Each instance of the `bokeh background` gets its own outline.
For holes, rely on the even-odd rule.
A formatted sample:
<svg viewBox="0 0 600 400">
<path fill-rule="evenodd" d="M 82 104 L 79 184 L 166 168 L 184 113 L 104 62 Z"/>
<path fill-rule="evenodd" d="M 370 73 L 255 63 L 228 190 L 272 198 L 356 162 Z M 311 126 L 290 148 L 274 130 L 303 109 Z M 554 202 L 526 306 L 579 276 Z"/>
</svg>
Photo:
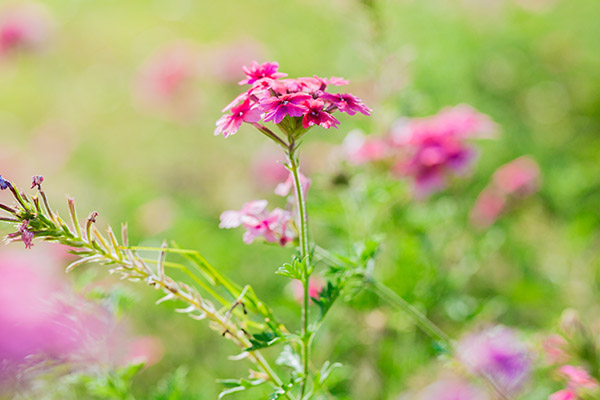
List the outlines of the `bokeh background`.
<svg viewBox="0 0 600 400">
<path fill-rule="evenodd" d="M 198 251 L 225 273 L 251 284 L 292 327 L 298 326 L 298 306 L 288 282 L 273 273 L 283 262 L 289 261 L 293 250 L 258 244 L 243 245 L 240 231 L 218 230 L 219 214 L 258 197 L 280 202 L 271 191 L 279 177 L 272 167 L 283 156 L 259 134 L 246 126 L 227 140 L 212 134 L 221 109 L 240 91 L 241 66 L 252 61 L 277 61 L 290 76 L 343 76 L 351 81 L 350 89 L 374 110 L 372 117 L 343 118 L 339 131 L 314 129 L 307 135 L 302 151 L 303 171 L 313 179 L 309 209 L 314 240 L 338 252 L 352 251 L 353 245 L 377 236 L 383 245 L 374 274 L 456 337 L 475 327 L 493 322 L 516 328 L 533 348 L 556 329 L 562 311 L 574 307 L 588 325 L 600 329 L 600 234 L 600 3 L 594 0 L 348 0 L 230 1 L 153 0 L 103 1 L 46 0 L 38 3 L 2 1 L 0 14 L 25 6 L 32 15 L 35 39 L 29 47 L 0 52 L 0 173 L 25 188 L 32 175 L 44 174 L 46 192 L 59 211 L 65 212 L 64 192 L 76 198 L 80 212 L 100 211 L 99 226 L 128 221 L 133 243 L 157 246 L 165 237 Z M 247 366 L 225 358 L 237 350 L 201 323 L 173 313 L 170 305 L 153 306 L 159 294 L 145 287 L 111 281 L 101 267 L 89 266 L 66 278 L 60 272 L 70 257 L 54 247 L 38 244 L 26 254 L 19 243 L 0 248 L 0 264 L 16 258 L 54 275 L 76 304 L 92 303 L 113 315 L 106 337 L 122 336 L 128 350 L 143 337 L 156 361 L 139 372 L 125 391 L 133 398 L 214 399 L 221 388 L 214 380 L 245 375 Z M 330 358 L 345 364 L 332 380 L 331 394 L 347 399 L 398 399 L 411 388 L 422 387 L 439 367 L 436 347 L 403 315 L 392 311 L 366 291 L 351 301 L 337 305 L 316 340 L 315 355 L 320 362 Z M 373 166 L 351 167 L 340 155 L 340 143 L 352 129 L 383 136 L 398 118 L 426 116 L 463 102 L 492 117 L 500 129 L 495 139 L 477 142 L 480 155 L 472 172 L 430 198 L 414 201 L 407 182 Z M 539 192 L 517 203 L 491 226 L 480 230 L 469 223 L 469 212 L 497 167 L 522 155 L 530 155 L 541 167 Z M 80 380 L 54 372 L 35 373 L 34 385 L 26 378 L 19 390 L 36 398 L 130 398 L 93 391 Z M 544 399 L 561 385 L 540 371 L 521 398 Z M 94 357 L 92 376 L 109 374 L 125 361 L 118 357 Z M 35 297 L 17 290 L 4 307 Z M 99 339 L 95 346 L 111 347 L 110 340 Z M 175 385 L 179 397 L 166 397 Z"/>
</svg>

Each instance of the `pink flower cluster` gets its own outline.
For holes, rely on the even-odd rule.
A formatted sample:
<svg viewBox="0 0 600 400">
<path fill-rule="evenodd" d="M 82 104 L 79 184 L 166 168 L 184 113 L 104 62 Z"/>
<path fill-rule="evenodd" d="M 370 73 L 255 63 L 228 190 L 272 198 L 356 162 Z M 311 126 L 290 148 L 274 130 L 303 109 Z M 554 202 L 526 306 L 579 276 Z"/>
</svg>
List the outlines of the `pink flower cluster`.
<svg viewBox="0 0 600 400">
<path fill-rule="evenodd" d="M 277 71 L 279 65 L 275 62 L 267 62 L 261 65 L 254 61 L 250 65 L 242 67 L 247 78 L 239 82 L 240 85 L 250 85 L 249 89 L 235 98 L 230 104 L 222 110 L 227 113 L 217 121 L 215 135 L 221 134 L 225 137 L 235 134 L 243 122 L 256 124 L 261 121 L 279 124 L 286 118 L 298 118 L 304 131 L 316 125 L 322 126 L 326 129 L 333 127 L 337 128 L 340 122 L 331 114 L 336 110 L 352 115 L 359 112 L 365 115 L 370 115 L 371 110 L 364 105 L 360 99 L 350 94 L 330 93 L 326 91 L 329 86 L 340 86 L 348 84 L 346 80 L 336 77 L 329 78 L 309 77 L 303 77 L 295 79 L 282 79 L 288 75 Z"/>
<path fill-rule="evenodd" d="M 477 137 L 489 137 L 494 130 L 494 124 L 488 117 L 465 105 L 459 106 L 444 109 L 434 116 L 423 118 L 418 118 L 398 121 L 385 137 L 366 138 L 358 133 L 352 133 L 346 139 L 344 147 L 348 160 L 355 164 L 384 160 L 391 162 L 393 171 L 398 175 L 410 177 L 414 183 L 414 191 L 417 197 L 424 197 L 445 187 L 448 176 L 462 173 L 474 162 L 476 151 L 468 144 L 468 140 Z"/>
<path fill-rule="evenodd" d="M 512 330 L 502 326 L 496 326 L 468 335 L 461 339 L 457 347 L 457 355 L 467 367 L 475 374 L 483 374 L 491 378 L 502 389 L 507 392 L 514 393 L 521 389 L 529 376 L 532 362 L 531 356 L 524 344 L 520 341 Z"/>
<path fill-rule="evenodd" d="M 288 210 L 277 208 L 269 212 L 266 208 L 268 203 L 266 200 L 254 200 L 243 205 L 241 210 L 231 210 L 223 212 L 220 217 L 220 223 L 219 227 L 227 229 L 243 226 L 246 230 L 243 239 L 245 243 L 249 244 L 259 237 L 270 243 L 277 243 L 283 246 L 293 241 L 297 236 L 296 228 L 293 222 L 293 212 Z M 286 181 L 277 185 L 274 192 L 280 196 L 288 196 L 294 185 L 293 175 L 289 171 Z M 305 196 L 310 186 L 310 179 L 299 173 L 300 183 Z"/>
<path fill-rule="evenodd" d="M 486 228 L 492 225 L 507 208 L 511 200 L 527 197 L 537 191 L 539 187 L 540 175 L 540 170 L 538 164 L 530 156 L 522 156 L 500 167 L 494 174 L 492 180 L 480 194 L 470 214 L 471 222 L 476 226 L 480 228 Z"/>
<path fill-rule="evenodd" d="M 292 227 L 292 212 L 278 208 L 276 208 L 270 212 L 266 210 L 268 202 L 265 200 L 254 200 L 243 205 L 242 209 L 238 211 L 230 210 L 222 213 L 220 219 L 221 221 L 219 227 L 227 229 L 243 226 L 246 230 L 243 239 L 245 243 L 249 244 L 259 237 L 263 237 L 268 242 L 273 243 L 277 243 L 284 246 L 295 238 L 295 233 Z"/>
<path fill-rule="evenodd" d="M 579 394 L 582 390 L 594 390 L 599 388 L 598 382 L 590 376 L 588 372 L 583 368 L 570 365 L 564 365 L 559 369 L 559 373 L 565 378 L 567 379 L 567 388 L 554 393 L 550 396 L 548 400 L 575 400 L 580 399 Z"/>
</svg>

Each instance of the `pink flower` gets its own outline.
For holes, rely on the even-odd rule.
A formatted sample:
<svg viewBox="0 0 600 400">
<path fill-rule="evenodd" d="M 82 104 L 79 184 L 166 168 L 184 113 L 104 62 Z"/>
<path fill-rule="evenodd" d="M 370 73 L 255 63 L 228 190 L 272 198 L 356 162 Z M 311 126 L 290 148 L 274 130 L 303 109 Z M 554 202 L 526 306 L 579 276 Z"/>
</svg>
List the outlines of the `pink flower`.
<svg viewBox="0 0 600 400">
<path fill-rule="evenodd" d="M 493 184 L 502 192 L 508 195 L 527 196 L 536 192 L 539 186 L 539 178 L 540 172 L 538 164 L 530 156 L 522 156 L 502 166 L 494 173 L 493 180 Z"/>
<path fill-rule="evenodd" d="M 309 283 L 309 299 L 315 298 L 319 299 L 319 294 L 323 287 L 323 281 L 320 277 L 316 276 L 311 276 Z M 304 291 L 302 282 L 295 280 L 291 283 L 292 289 L 295 300 L 299 303 L 302 303 L 304 295 Z"/>
<path fill-rule="evenodd" d="M 292 117 L 298 117 L 303 115 L 308 109 L 304 103 L 312 97 L 310 95 L 303 93 L 293 93 L 291 94 L 284 94 L 280 96 L 276 96 L 265 98 L 260 101 L 260 107 L 265 113 L 264 122 L 272 121 L 275 124 L 279 124 L 287 114 Z"/>
<path fill-rule="evenodd" d="M 570 365 L 565 365 L 560 368 L 559 372 L 568 379 L 569 386 L 573 388 L 594 388 L 598 386 L 598 382 L 590 376 L 588 372 L 584 368 Z"/>
<path fill-rule="evenodd" d="M 531 356 L 526 348 L 513 331 L 503 326 L 497 326 L 463 337 L 457 347 L 457 355 L 473 373 L 487 375 L 504 390 L 513 393 L 518 391 L 528 379 L 531 368 Z"/>
<path fill-rule="evenodd" d="M 396 165 L 395 170 L 402 174 L 411 176 L 414 181 L 415 191 L 418 197 L 424 197 L 446 186 L 447 175 L 463 173 L 474 161 L 476 154 L 475 150 L 467 144 L 466 139 L 487 134 L 491 132 L 493 125 L 487 116 L 478 113 L 468 106 L 458 106 L 453 108 L 443 110 L 436 115 L 425 118 L 412 119 L 397 125 L 391 133 L 390 143 L 394 146 L 404 149 L 408 154 L 408 158 L 401 161 Z"/>
<path fill-rule="evenodd" d="M 550 364 L 552 364 L 564 362 L 568 360 L 569 356 L 565 350 L 568 345 L 567 341 L 561 336 L 556 334 L 554 334 L 549 336 L 543 341 L 542 345 L 546 356 Z"/>
<path fill-rule="evenodd" d="M 33 247 L 33 243 L 34 233 L 30 231 L 27 229 L 29 221 L 25 220 L 18 229 L 18 233 L 22 234 L 21 235 L 21 240 L 22 240 L 24 244 L 26 249 L 30 249 Z"/>
<path fill-rule="evenodd" d="M 314 125 L 319 125 L 327 129 L 333 126 L 333 127 L 337 128 L 340 123 L 337 119 L 323 109 L 325 104 L 323 101 L 316 99 L 309 99 L 304 104 L 308 109 L 305 113 L 303 118 L 302 125 L 306 129 Z"/>
<path fill-rule="evenodd" d="M 278 208 L 270 212 L 266 212 L 267 201 L 263 200 L 258 200 L 253 202 L 245 203 L 241 211 L 226 211 L 221 214 L 221 222 L 219 227 L 227 229 L 242 226 L 246 229 L 243 239 L 246 244 L 251 244 L 257 237 L 263 237 L 265 241 L 272 243 L 278 243 L 282 246 L 284 246 L 296 237 L 291 225 L 292 219 L 292 212 Z"/>
<path fill-rule="evenodd" d="M 343 144 L 343 149 L 346 155 L 346 158 L 353 164 L 358 165 L 384 159 L 389 155 L 389 146 L 386 140 L 379 138 L 367 138 L 359 131 L 352 131 L 345 137 Z"/>
<path fill-rule="evenodd" d="M 162 341 L 158 337 L 152 336 L 143 336 L 135 339 L 130 345 L 129 351 L 123 362 L 124 365 L 143 362 L 145 367 L 148 367 L 158 363 L 162 359 L 164 352 Z"/>
<path fill-rule="evenodd" d="M 278 73 L 277 70 L 279 66 L 277 62 L 267 62 L 259 65 L 256 61 L 252 61 L 250 67 L 246 66 L 242 67 L 243 70 L 247 77 L 248 78 L 239 82 L 240 85 L 248 84 L 252 84 L 261 79 L 266 78 L 273 79 L 277 79 L 288 75 L 284 73 Z"/>
<path fill-rule="evenodd" d="M 37 5 L 17 6 L 3 10 L 0 16 L 0 57 L 3 55 L 18 49 L 34 49 L 40 46 L 48 37 L 51 29 L 50 19 L 45 9 Z"/>
<path fill-rule="evenodd" d="M 365 106 L 359 98 L 350 94 L 338 94 L 322 93 L 320 96 L 321 99 L 326 101 L 334 105 L 340 112 L 344 112 L 350 115 L 354 115 L 358 112 L 368 116 L 372 112 L 369 108 Z"/>
<path fill-rule="evenodd" d="M 249 96 L 242 103 L 231 108 L 231 114 L 222 116 L 216 123 L 217 127 L 214 132 L 215 136 L 222 133 L 225 138 L 236 133 L 243 121 L 244 122 L 254 123 L 260 121 L 261 117 L 261 111 L 257 108 L 252 108 Z"/>
<path fill-rule="evenodd" d="M 493 224 L 504 210 L 506 203 L 506 197 L 491 188 L 485 188 L 479 195 L 470 213 L 470 220 L 473 225 L 481 229 L 487 228 Z"/>
<path fill-rule="evenodd" d="M 287 196 L 290 192 L 294 185 L 294 176 L 290 171 L 285 182 L 278 184 L 275 189 L 275 194 L 282 196 Z M 305 197 L 310 186 L 311 182 L 310 178 L 305 177 L 302 173 L 299 173 L 299 180 Z"/>
<path fill-rule="evenodd" d="M 567 389 L 565 390 L 561 390 L 557 392 L 556 392 L 549 397 L 548 400 L 577 400 L 577 392 L 571 389 Z"/>
</svg>

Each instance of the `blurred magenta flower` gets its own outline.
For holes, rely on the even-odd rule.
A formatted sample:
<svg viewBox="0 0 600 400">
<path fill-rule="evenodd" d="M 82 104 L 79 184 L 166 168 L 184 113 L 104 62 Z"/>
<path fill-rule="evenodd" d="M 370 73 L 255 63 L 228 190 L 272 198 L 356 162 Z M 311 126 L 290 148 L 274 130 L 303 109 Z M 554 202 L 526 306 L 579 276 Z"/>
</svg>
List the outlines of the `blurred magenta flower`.
<svg viewBox="0 0 600 400">
<path fill-rule="evenodd" d="M 0 11 L 0 58 L 13 52 L 20 49 L 31 50 L 40 48 L 48 38 L 51 32 L 52 25 L 50 16 L 46 10 L 39 4 L 31 4 L 11 6 Z"/>
<path fill-rule="evenodd" d="M 538 164 L 530 156 L 522 156 L 498 168 L 494 174 L 491 183 L 484 188 L 477 199 L 470 214 L 471 223 L 475 226 L 482 229 L 489 227 L 496 221 L 514 199 L 526 197 L 536 192 L 539 188 L 540 174 L 540 170 Z"/>
<path fill-rule="evenodd" d="M 593 389 L 591 390 L 598 389 L 599 386 L 597 381 L 591 377 L 587 371 L 584 368 L 570 365 L 564 365 L 559 370 L 560 374 L 567 379 L 567 388 L 559 391 L 553 394 L 549 397 L 549 400 L 577 400 L 581 398 L 579 395 L 581 390 Z"/>
<path fill-rule="evenodd" d="M 376 137 L 366 137 L 359 130 L 354 130 L 349 133 L 344 140 L 342 147 L 345 155 L 349 162 L 356 165 L 372 162 L 384 159 L 388 157 L 390 153 L 390 148 L 389 144 L 385 139 Z"/>
<path fill-rule="evenodd" d="M 123 324 L 117 323 L 114 314 L 96 303 L 88 301 L 72 292 L 59 275 L 53 273 L 57 255 L 41 246 L 39 252 L 41 256 L 5 253 L 0 255 L 0 275 L 3 281 L 3 288 L 0 292 L 0 363 L 7 367 L 2 369 L 0 379 L 8 383 L 22 366 L 39 361 L 67 362 L 76 367 L 86 368 L 92 365 L 105 364 L 115 365 L 121 362 L 128 346 L 128 336 L 123 328 Z"/>
<path fill-rule="evenodd" d="M 547 360 L 551 364 L 562 363 L 566 362 L 570 358 L 566 350 L 568 343 L 562 336 L 557 334 L 554 334 L 549 336 L 544 340 L 542 344 Z"/>
<path fill-rule="evenodd" d="M 319 294 L 323 287 L 323 281 L 320 277 L 316 276 L 311 276 L 309 283 L 309 298 L 319 298 Z M 297 302 L 301 304 L 303 300 L 304 291 L 303 286 L 301 281 L 297 280 L 293 280 L 291 284 L 292 291 L 294 298 Z"/>
<path fill-rule="evenodd" d="M 489 398 L 482 390 L 458 378 L 445 378 L 428 386 L 419 393 L 417 399 L 420 400 L 488 400 Z"/>
<path fill-rule="evenodd" d="M 516 333 L 510 329 L 503 326 L 495 326 L 463 337 L 457 345 L 457 354 L 460 360 L 475 374 L 484 374 L 494 381 L 504 391 L 515 393 L 522 389 L 529 377 L 532 365 L 532 356 L 526 347 L 517 337 Z"/>
<path fill-rule="evenodd" d="M 197 53 L 190 44 L 182 42 L 175 42 L 159 50 L 148 59 L 142 66 L 138 74 L 135 85 L 134 98 L 141 108 L 153 111 L 160 111 L 170 116 L 181 117 L 188 115 L 194 104 L 191 88 L 194 80 L 197 76 Z"/>
<path fill-rule="evenodd" d="M 270 212 L 266 210 L 267 200 L 256 200 L 243 205 L 242 210 L 236 211 L 232 210 L 223 212 L 220 217 L 221 223 L 218 227 L 228 229 L 243 226 L 246 230 L 243 239 L 246 244 L 253 243 L 255 239 L 261 237 L 266 241 L 270 243 L 277 243 L 284 246 L 295 238 L 295 233 L 292 227 L 292 212 L 278 208 Z"/>
<path fill-rule="evenodd" d="M 123 362 L 124 365 L 143 362 L 146 368 L 147 367 L 154 365 L 162 359 L 164 351 L 162 342 L 159 337 L 151 336 L 142 336 L 134 339 L 129 346 L 129 351 Z"/>
<path fill-rule="evenodd" d="M 283 159 L 279 151 L 277 151 L 270 146 L 266 146 L 258 152 L 257 157 L 253 157 L 252 166 L 253 175 L 257 183 L 262 187 L 267 188 L 287 180 L 289 175 L 289 170 L 284 166 Z"/>
<path fill-rule="evenodd" d="M 524 197 L 535 193 L 539 187 L 540 170 L 537 162 L 528 156 L 522 156 L 502 166 L 494 173 L 493 180 L 493 184 L 498 190 L 507 195 L 512 195 Z"/>
<path fill-rule="evenodd" d="M 445 187 L 448 176 L 463 173 L 472 165 L 476 155 L 475 149 L 467 144 L 467 139 L 478 137 L 488 137 L 494 132 L 494 125 L 488 117 L 465 105 L 461 105 L 445 109 L 430 117 L 412 119 L 403 124 L 397 124 L 395 128 L 391 133 L 391 144 L 407 153 L 394 167 L 395 171 L 400 174 L 411 177 L 414 183 L 414 190 L 417 197 L 422 198 Z"/>
</svg>

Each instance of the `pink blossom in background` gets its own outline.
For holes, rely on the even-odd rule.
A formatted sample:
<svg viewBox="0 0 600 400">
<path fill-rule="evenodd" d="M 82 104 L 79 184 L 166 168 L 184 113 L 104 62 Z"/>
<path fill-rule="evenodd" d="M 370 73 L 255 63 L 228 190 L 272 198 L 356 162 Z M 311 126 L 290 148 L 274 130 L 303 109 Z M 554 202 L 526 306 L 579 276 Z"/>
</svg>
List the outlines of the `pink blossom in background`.
<svg viewBox="0 0 600 400">
<path fill-rule="evenodd" d="M 322 289 L 324 284 L 322 278 L 312 275 L 309 281 L 309 297 L 312 303 L 312 298 L 319 298 L 319 294 Z M 303 303 L 304 291 L 302 282 L 295 280 L 291 282 L 291 286 L 294 298 L 298 303 Z"/>
<path fill-rule="evenodd" d="M 555 334 L 549 336 L 543 341 L 542 345 L 547 359 L 550 364 L 562 363 L 566 362 L 569 358 L 569 356 L 565 350 L 569 344 L 562 336 Z"/>
<path fill-rule="evenodd" d="M 252 165 L 252 169 L 253 175 L 257 183 L 262 187 L 267 188 L 287 180 L 290 171 L 284 166 L 283 159 L 280 152 L 274 150 L 270 145 L 262 149 L 258 152 L 257 156 L 253 158 Z"/>
<path fill-rule="evenodd" d="M 489 400 L 490 398 L 480 389 L 458 378 L 445 378 L 428 386 L 419 393 L 417 399 L 420 400 Z"/>
<path fill-rule="evenodd" d="M 253 243 L 257 238 L 261 237 L 266 241 L 270 243 L 277 243 L 283 246 L 292 241 L 296 236 L 292 226 L 292 212 L 278 208 L 270 212 L 266 210 L 267 200 L 256 200 L 243 205 L 242 210 L 236 211 L 231 210 L 223 212 L 220 217 L 221 223 L 218 227 L 228 229 L 243 226 L 246 230 L 243 239 L 246 244 Z"/>
<path fill-rule="evenodd" d="M 482 191 L 478 197 L 471 211 L 470 216 L 471 223 L 476 227 L 482 229 L 487 228 L 493 224 L 507 208 L 512 202 L 519 198 L 523 198 L 533 194 L 539 189 L 540 175 L 540 170 L 538 164 L 530 156 L 522 156 L 498 168 L 494 174 L 492 180 Z"/>
<path fill-rule="evenodd" d="M 0 58 L 19 49 L 38 49 L 47 41 L 52 29 L 51 19 L 47 11 L 39 4 L 31 4 L 14 6 L 6 8 L 0 11 Z"/>
<path fill-rule="evenodd" d="M 417 197 L 423 198 L 445 187 L 448 176 L 464 173 L 472 165 L 476 155 L 475 150 L 466 140 L 477 137 L 489 137 L 493 131 L 494 125 L 488 117 L 465 105 L 461 105 L 444 109 L 432 117 L 411 119 L 395 126 L 391 133 L 390 140 L 392 145 L 405 153 L 396 164 L 394 168 L 395 172 L 412 178 L 414 185 L 414 190 Z"/>
<path fill-rule="evenodd" d="M 492 188 L 485 188 L 479 195 L 470 213 L 470 222 L 476 227 L 482 229 L 487 228 L 493 224 L 504 210 L 506 203 L 506 197 Z"/>
<path fill-rule="evenodd" d="M 294 187 L 295 186 L 294 177 L 290 170 L 288 173 L 287 178 L 284 183 L 279 183 L 276 187 L 274 191 L 276 195 L 283 196 L 288 196 Z M 311 179 L 306 177 L 301 173 L 299 173 L 300 184 L 305 197 L 307 193 L 311 183 Z"/>
<path fill-rule="evenodd" d="M 354 130 L 349 133 L 344 140 L 342 147 L 348 161 L 355 165 L 359 165 L 384 159 L 390 155 L 390 147 L 387 141 L 383 138 L 371 137 L 366 137 L 359 131 Z"/>
<path fill-rule="evenodd" d="M 142 109 L 153 111 L 160 111 L 170 116 L 179 117 L 187 116 L 195 105 L 191 90 L 193 82 L 197 77 L 198 54 L 191 44 L 180 42 L 175 42 L 159 50 L 148 59 L 142 66 L 136 80 L 134 94 L 135 101 Z"/>
<path fill-rule="evenodd" d="M 142 336 L 134 339 L 129 346 L 129 352 L 125 358 L 123 364 L 126 365 L 133 363 L 143 362 L 146 367 L 154 365 L 162 359 L 164 352 L 164 348 L 160 338 L 153 336 Z"/>
<path fill-rule="evenodd" d="M 537 162 L 528 156 L 522 156 L 502 166 L 494 173 L 493 180 L 493 185 L 506 195 L 525 196 L 531 195 L 537 191 L 539 187 L 540 170 Z"/>
<path fill-rule="evenodd" d="M 36 360 L 43 361 L 50 360 L 61 363 L 66 362 L 74 366 L 86 368 L 94 364 L 115 365 L 121 360 L 127 349 L 128 336 L 122 324 L 117 322 L 114 315 L 106 309 L 75 294 L 64 281 L 64 272 L 56 273 L 61 266 L 57 265 L 53 252 L 44 250 L 44 246 L 40 246 L 35 253 L 21 254 L 4 253 L 0 255 L 0 276 L 2 276 L 3 288 L 0 292 L 0 363 L 7 367 L 2 370 L 0 381 L 10 382 L 19 371 L 20 366 Z"/>
<path fill-rule="evenodd" d="M 578 395 L 580 390 L 593 389 L 597 389 L 599 386 L 597 381 L 591 377 L 587 371 L 584 368 L 570 365 L 564 365 L 559 369 L 559 373 L 565 378 L 567 379 L 567 388 L 554 393 L 549 398 L 549 400 L 576 400 L 581 398 Z"/>
<path fill-rule="evenodd" d="M 204 64 L 211 68 L 210 74 L 223 81 L 232 82 L 237 82 L 239 79 L 239 72 L 242 67 L 253 59 L 263 58 L 265 52 L 264 45 L 257 41 L 250 38 L 246 38 L 230 43 L 222 44 L 216 48 L 203 53 Z"/>
<path fill-rule="evenodd" d="M 501 388 L 510 393 L 516 393 L 521 389 L 529 378 L 532 365 L 532 356 L 526 347 L 518 338 L 515 332 L 508 328 L 501 326 L 497 326 L 464 336 L 457 345 L 457 354 L 460 360 L 475 374 L 484 374 L 491 378 Z"/>
</svg>

